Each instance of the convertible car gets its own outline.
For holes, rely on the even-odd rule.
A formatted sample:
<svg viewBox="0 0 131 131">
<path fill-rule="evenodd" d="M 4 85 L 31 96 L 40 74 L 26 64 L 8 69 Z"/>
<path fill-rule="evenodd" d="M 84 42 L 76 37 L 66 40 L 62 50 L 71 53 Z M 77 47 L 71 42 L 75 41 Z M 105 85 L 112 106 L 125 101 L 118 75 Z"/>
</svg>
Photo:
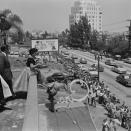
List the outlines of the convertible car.
<svg viewBox="0 0 131 131">
<path fill-rule="evenodd" d="M 120 74 L 120 75 L 116 77 L 116 81 L 117 81 L 122 84 L 126 86 L 130 86 L 131 88 L 131 74 Z"/>
</svg>

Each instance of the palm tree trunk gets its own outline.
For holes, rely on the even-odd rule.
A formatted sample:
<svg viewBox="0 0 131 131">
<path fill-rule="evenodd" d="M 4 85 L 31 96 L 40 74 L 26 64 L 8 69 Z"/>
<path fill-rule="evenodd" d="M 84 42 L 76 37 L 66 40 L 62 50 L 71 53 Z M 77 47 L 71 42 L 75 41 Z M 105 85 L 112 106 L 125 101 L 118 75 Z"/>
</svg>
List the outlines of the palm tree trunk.
<svg viewBox="0 0 131 131">
<path fill-rule="evenodd" d="M 8 44 L 6 42 L 6 37 L 4 37 L 4 45 Z"/>
<path fill-rule="evenodd" d="M 3 40 L 3 44 L 6 45 L 7 44 L 6 37 L 6 32 L 4 31 L 2 31 Z"/>
</svg>

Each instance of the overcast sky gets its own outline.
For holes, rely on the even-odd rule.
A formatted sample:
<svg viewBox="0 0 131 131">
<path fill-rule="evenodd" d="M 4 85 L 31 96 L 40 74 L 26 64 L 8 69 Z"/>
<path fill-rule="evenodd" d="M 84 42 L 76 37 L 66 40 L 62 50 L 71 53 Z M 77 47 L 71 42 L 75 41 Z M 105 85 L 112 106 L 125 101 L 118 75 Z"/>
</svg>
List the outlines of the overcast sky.
<svg viewBox="0 0 131 131">
<path fill-rule="evenodd" d="M 0 10 L 7 9 L 11 9 L 12 12 L 20 16 L 23 21 L 24 29 L 29 30 L 35 30 L 39 29 L 50 32 L 62 31 L 69 27 L 69 19 L 70 9 L 73 4 L 75 0 L 0 0 Z M 103 30 L 112 31 L 125 31 L 128 29 L 125 26 L 129 25 L 129 22 L 125 21 L 130 18 L 131 18 L 131 0 L 95 0 L 98 1 L 103 9 Z"/>
</svg>

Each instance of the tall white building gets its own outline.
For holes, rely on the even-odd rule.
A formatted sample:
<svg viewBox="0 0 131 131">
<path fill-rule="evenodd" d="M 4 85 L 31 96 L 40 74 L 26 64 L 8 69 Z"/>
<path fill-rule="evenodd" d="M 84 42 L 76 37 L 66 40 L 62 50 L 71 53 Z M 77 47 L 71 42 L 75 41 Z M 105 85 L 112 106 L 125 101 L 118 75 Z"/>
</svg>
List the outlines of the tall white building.
<svg viewBox="0 0 131 131">
<path fill-rule="evenodd" d="M 70 26 L 76 22 L 76 24 L 79 20 L 81 16 L 86 16 L 88 19 L 91 26 L 92 31 L 93 30 L 102 31 L 102 9 L 95 0 L 78 0 L 74 2 L 74 6 L 72 7 L 71 8 L 71 14 L 69 16 L 69 24 Z"/>
</svg>

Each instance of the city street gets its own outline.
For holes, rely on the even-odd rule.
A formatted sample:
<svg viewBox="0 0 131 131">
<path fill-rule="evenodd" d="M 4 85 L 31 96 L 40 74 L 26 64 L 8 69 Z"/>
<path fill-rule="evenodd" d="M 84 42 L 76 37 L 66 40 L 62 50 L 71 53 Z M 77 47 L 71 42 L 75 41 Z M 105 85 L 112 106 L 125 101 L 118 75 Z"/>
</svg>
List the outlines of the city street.
<svg viewBox="0 0 131 131">
<path fill-rule="evenodd" d="M 1 0 L 0 5 L 0 131 L 127 131 L 125 130 L 131 131 L 131 6 L 131 1 L 119 0 L 113 1 L 115 0 Z"/>
<path fill-rule="evenodd" d="M 104 63 L 106 59 L 105 56 L 101 62 L 100 60 L 100 63 L 103 67 L 104 65 L 104 72 L 101 72 L 100 75 L 100 80 L 102 80 L 108 85 L 109 85 L 110 90 L 119 98 L 124 101 L 130 106 L 131 106 L 131 102 L 130 104 L 131 98 L 131 89 L 130 87 L 126 87 L 122 85 L 116 81 L 116 76 L 120 75 L 116 73 L 111 71 L 111 68 L 113 67 L 106 65 L 104 64 L 106 63 Z M 70 54 L 74 54 L 75 55 L 79 57 L 77 58 L 85 58 L 87 59 L 87 63 L 86 66 L 88 67 L 94 63 L 97 63 L 97 60 L 95 60 L 94 54 L 89 53 L 91 52 L 85 52 L 77 50 L 67 50 Z M 131 71 L 131 65 L 125 63 L 121 61 L 118 61 L 116 60 L 117 63 L 123 65 L 130 73 Z"/>
</svg>

